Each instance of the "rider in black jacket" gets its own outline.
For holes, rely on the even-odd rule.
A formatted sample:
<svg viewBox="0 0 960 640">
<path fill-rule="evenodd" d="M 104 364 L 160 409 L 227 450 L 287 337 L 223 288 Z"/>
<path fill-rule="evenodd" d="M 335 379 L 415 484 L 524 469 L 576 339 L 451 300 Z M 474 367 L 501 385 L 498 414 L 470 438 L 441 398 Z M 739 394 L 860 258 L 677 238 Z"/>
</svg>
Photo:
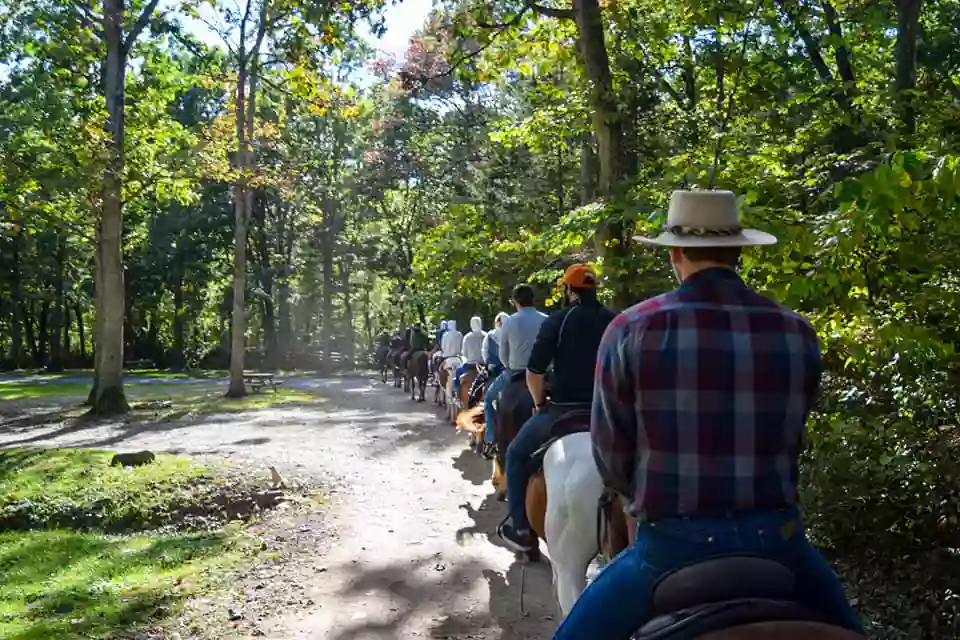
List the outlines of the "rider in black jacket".
<svg viewBox="0 0 960 640">
<path fill-rule="evenodd" d="M 605 330 L 616 314 L 600 304 L 596 296 L 597 276 L 588 265 L 577 264 L 568 268 L 559 283 L 563 288 L 564 308 L 548 317 L 541 326 L 528 362 L 526 376 L 527 385 L 535 405 L 535 413 L 524 425 L 509 446 L 506 455 L 506 474 L 511 523 L 502 525 L 498 532 L 506 544 L 517 551 L 529 551 L 535 544 L 525 510 L 526 487 L 530 476 L 535 470 L 531 464 L 531 456 L 549 439 L 553 422 L 568 408 L 591 404 L 593 395 L 594 372 L 599 344 Z M 549 394 L 546 387 L 546 372 L 552 363 L 553 373 Z"/>
</svg>

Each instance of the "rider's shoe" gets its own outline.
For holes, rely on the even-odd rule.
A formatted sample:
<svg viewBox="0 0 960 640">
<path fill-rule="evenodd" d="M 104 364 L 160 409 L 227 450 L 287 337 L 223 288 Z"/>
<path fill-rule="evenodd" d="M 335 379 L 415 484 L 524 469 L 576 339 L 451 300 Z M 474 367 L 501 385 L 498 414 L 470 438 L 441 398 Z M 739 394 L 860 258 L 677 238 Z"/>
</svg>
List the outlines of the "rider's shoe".
<svg viewBox="0 0 960 640">
<path fill-rule="evenodd" d="M 482 450 L 482 454 L 483 458 L 487 460 L 491 460 L 495 457 L 497 452 L 497 448 L 495 444 L 491 443 L 485 442 Z"/>
<path fill-rule="evenodd" d="M 536 545 L 536 541 L 529 530 L 517 530 L 511 523 L 505 522 L 498 527 L 497 533 L 503 542 L 510 548 L 518 552 L 526 552 L 532 550 Z"/>
</svg>

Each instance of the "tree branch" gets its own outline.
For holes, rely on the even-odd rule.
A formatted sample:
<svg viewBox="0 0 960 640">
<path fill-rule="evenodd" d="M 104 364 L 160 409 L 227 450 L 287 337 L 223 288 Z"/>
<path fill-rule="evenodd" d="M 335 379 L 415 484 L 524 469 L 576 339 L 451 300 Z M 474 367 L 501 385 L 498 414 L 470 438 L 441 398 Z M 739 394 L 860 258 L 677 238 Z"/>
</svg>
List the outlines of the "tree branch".
<svg viewBox="0 0 960 640">
<path fill-rule="evenodd" d="M 128 54 L 133 45 L 144 29 L 149 23 L 158 5 L 160 0 L 150 0 L 149 4 L 143 9 L 135 26 L 129 32 L 125 42 L 122 45 L 124 54 Z"/>
<path fill-rule="evenodd" d="M 852 86 L 854 82 L 854 76 L 850 57 L 850 53 L 843 41 L 843 35 L 842 28 L 839 22 L 836 10 L 829 1 L 823 0 L 822 5 L 830 34 L 841 44 L 836 45 L 835 56 L 838 72 L 842 81 Z"/>
<path fill-rule="evenodd" d="M 528 8 L 544 16 L 566 20 L 574 20 L 575 15 L 572 9 L 564 9 L 544 6 L 533 3 L 528 3 Z"/>
</svg>

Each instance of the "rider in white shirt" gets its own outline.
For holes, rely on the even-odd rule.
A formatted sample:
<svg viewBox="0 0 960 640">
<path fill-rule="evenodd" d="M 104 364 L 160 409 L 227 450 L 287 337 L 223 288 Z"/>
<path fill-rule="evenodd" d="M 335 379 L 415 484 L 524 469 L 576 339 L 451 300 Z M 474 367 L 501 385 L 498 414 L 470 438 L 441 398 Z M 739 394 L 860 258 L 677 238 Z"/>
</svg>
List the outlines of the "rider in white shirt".
<svg viewBox="0 0 960 640">
<path fill-rule="evenodd" d="M 449 371 L 447 390 L 448 395 L 452 395 L 454 374 L 461 363 L 461 354 L 463 339 L 463 334 L 457 329 L 455 320 L 448 320 L 447 325 L 447 331 L 445 332 L 441 341 L 441 349 L 443 360 L 442 367 Z"/>
<path fill-rule="evenodd" d="M 482 362 L 483 358 L 482 349 L 483 342 L 486 334 L 482 329 L 482 321 L 480 317 L 476 316 L 471 318 L 471 331 L 463 338 L 461 351 L 465 361 L 468 363 Z"/>
</svg>

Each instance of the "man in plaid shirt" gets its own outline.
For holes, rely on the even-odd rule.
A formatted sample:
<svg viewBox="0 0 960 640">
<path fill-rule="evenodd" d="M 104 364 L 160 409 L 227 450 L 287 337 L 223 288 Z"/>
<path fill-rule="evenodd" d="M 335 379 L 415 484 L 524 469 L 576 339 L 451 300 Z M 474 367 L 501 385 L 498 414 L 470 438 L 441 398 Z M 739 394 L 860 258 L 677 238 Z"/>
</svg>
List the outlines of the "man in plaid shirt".
<svg viewBox="0 0 960 640">
<path fill-rule="evenodd" d="M 760 554 L 779 561 L 795 572 L 800 602 L 846 627 L 862 633 L 858 617 L 849 605 L 840 582 L 822 556 L 806 539 L 797 505 L 798 461 L 806 418 L 820 385 L 821 365 L 818 339 L 806 319 L 749 289 L 736 273 L 741 247 L 776 243 L 774 236 L 741 227 L 733 193 L 717 191 L 678 191 L 672 195 L 666 232 L 655 239 L 637 239 L 668 247 L 680 288 L 641 303 L 620 314 L 606 330 L 598 354 L 592 416 L 594 456 L 605 483 L 630 500 L 629 510 L 639 521 L 635 543 L 608 566 L 586 590 L 556 634 L 555 640 L 590 638 L 626 640 L 654 615 L 652 593 L 657 580 L 675 568 L 719 555 Z"/>
</svg>

